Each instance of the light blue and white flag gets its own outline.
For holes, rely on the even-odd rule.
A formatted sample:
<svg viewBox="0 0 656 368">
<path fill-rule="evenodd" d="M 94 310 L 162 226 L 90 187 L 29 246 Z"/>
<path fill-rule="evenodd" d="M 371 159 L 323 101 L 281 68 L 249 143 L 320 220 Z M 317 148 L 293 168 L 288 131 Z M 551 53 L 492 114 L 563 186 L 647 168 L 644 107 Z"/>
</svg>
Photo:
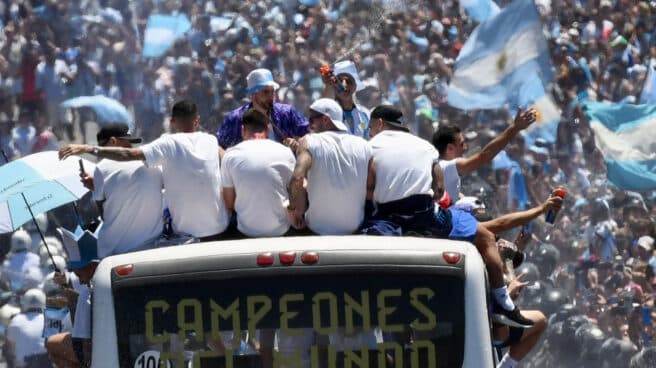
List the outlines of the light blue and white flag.
<svg viewBox="0 0 656 368">
<path fill-rule="evenodd" d="M 650 60 L 646 79 L 642 91 L 640 98 L 640 103 L 645 104 L 656 104 L 656 59 L 652 59 Z"/>
<path fill-rule="evenodd" d="M 541 138 L 550 143 L 555 143 L 558 125 L 560 121 L 561 111 L 555 103 L 550 95 L 546 90 L 541 79 L 534 73 L 521 87 L 519 93 L 519 106 L 526 108 L 531 107 L 535 108 L 537 112 L 536 121 L 532 124 L 524 131 L 523 135 L 527 146 L 532 145 L 536 139 Z"/>
<path fill-rule="evenodd" d="M 533 0 L 515 0 L 496 15 L 481 23 L 474 31 L 463 47 L 456 61 L 454 73 L 447 92 L 447 100 L 450 105 L 462 109 L 496 109 L 508 104 L 516 107 L 519 103 L 519 92 L 523 84 L 536 74 L 545 86 L 553 80 L 547 43 L 543 35 L 541 21 Z"/>
<path fill-rule="evenodd" d="M 183 14 L 173 16 L 169 15 L 153 15 L 149 16 L 145 32 L 144 38 L 143 57 L 161 57 L 172 47 L 175 41 L 191 28 L 191 24 L 187 16 Z"/>
<path fill-rule="evenodd" d="M 583 106 L 585 114 L 595 135 L 596 145 L 603 155 L 607 166 L 608 180 L 622 190 L 647 190 L 656 189 L 656 125 L 656 105 L 609 104 L 594 102 L 583 102 Z"/>
<path fill-rule="evenodd" d="M 499 13 L 500 9 L 496 3 L 492 0 L 461 0 L 460 4 L 465 10 L 468 16 L 472 19 L 479 23 L 484 21 Z"/>
</svg>

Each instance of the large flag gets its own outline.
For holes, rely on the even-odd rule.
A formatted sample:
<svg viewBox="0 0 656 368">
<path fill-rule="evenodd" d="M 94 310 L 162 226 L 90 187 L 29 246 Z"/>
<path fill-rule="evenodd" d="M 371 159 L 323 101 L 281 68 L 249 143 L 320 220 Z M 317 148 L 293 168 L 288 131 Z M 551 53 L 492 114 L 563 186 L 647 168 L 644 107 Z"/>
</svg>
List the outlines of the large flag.
<svg viewBox="0 0 656 368">
<path fill-rule="evenodd" d="M 161 57 L 172 47 L 175 41 L 191 28 L 191 23 L 185 14 L 173 15 L 153 15 L 149 16 L 144 36 L 143 57 Z"/>
<path fill-rule="evenodd" d="M 656 105 L 609 104 L 594 102 L 583 102 L 583 106 L 585 114 L 594 132 L 596 145 L 603 155 L 607 166 L 608 179 L 620 189 L 629 190 L 645 190 L 656 189 L 656 125 Z"/>
<path fill-rule="evenodd" d="M 519 92 L 523 84 L 535 75 L 546 85 L 553 80 L 547 43 L 542 32 L 542 24 L 533 0 L 516 0 L 496 15 L 481 23 L 474 31 L 463 47 L 456 61 L 454 73 L 447 92 L 447 100 L 450 105 L 462 109 L 491 109 L 500 108 L 507 104 L 514 106 L 519 105 Z"/>
<path fill-rule="evenodd" d="M 501 12 L 498 6 L 493 0 L 460 0 L 460 4 L 465 10 L 468 16 L 477 22 L 482 22 Z"/>
</svg>

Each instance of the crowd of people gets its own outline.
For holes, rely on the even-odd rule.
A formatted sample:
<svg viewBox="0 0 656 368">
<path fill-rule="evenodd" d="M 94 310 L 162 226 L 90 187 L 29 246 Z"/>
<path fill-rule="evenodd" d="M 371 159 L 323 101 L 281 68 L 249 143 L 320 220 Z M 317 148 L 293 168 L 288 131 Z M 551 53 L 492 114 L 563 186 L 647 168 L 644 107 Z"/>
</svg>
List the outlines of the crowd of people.
<svg viewBox="0 0 656 368">
<path fill-rule="evenodd" d="M 195 0 L 169 1 L 36 1 L 3 0 L 0 4 L 0 145 L 10 160 L 44 150 L 60 149 L 60 142 L 86 142 L 75 125 L 94 120 L 87 110 L 65 111 L 58 106 L 66 98 L 98 94 L 117 99 L 135 113 L 136 132 L 115 124 L 99 131 L 97 145 L 78 150 L 114 160 L 137 160 L 119 164 L 107 160 L 83 179 L 93 192 L 93 200 L 103 202 L 98 258 L 137 249 L 154 242 L 168 222 L 174 231 L 205 240 L 219 239 L 230 226 L 230 211 L 244 214 L 235 231 L 247 236 L 277 236 L 299 227 L 326 234 L 321 220 L 336 220 L 340 232 L 431 234 L 434 217 L 422 218 L 418 228 L 401 225 L 399 209 L 428 209 L 425 196 L 401 204 L 396 201 L 441 190 L 423 173 L 411 189 L 389 187 L 388 169 L 370 164 L 377 161 L 441 172 L 450 202 L 456 204 L 461 195 L 478 197 L 470 201 L 480 222 L 472 224 L 453 211 L 444 211 L 459 225 L 439 236 L 473 240 L 486 262 L 493 287 L 501 290 L 502 260 L 494 257 L 493 234 L 514 241 L 518 230 L 506 230 L 528 218 L 534 219 L 519 231 L 526 257 L 514 272 L 520 276 L 518 307 L 542 312 L 550 321 L 538 345 L 530 354 L 509 352 L 508 364 L 521 359 L 522 366 L 570 366 L 647 367 L 656 365 L 654 293 L 656 266 L 654 254 L 656 191 L 633 192 L 619 189 L 607 180 L 603 160 L 579 103 L 584 100 L 641 103 L 644 81 L 656 56 L 656 3 L 643 1 L 536 1 L 549 45 L 556 77 L 550 93 L 562 111 L 554 139 L 529 139 L 523 134 L 533 109 L 516 115 L 508 109 L 463 112 L 447 105 L 446 90 L 457 54 L 476 25 L 456 1 L 263 1 L 255 2 Z M 7 302 L 0 313 L 5 328 L 19 303 L 11 291 L 41 288 L 46 294 L 56 292 L 51 264 L 33 228 L 0 237 L 6 261 L 23 264 L 25 275 L 19 280 L 5 275 Z M 141 57 L 148 16 L 154 14 L 185 14 L 194 24 L 161 59 Z M 272 193 L 256 189 L 258 165 L 243 166 L 263 156 L 277 159 L 281 185 L 274 196 L 289 199 L 267 223 L 258 219 L 256 203 L 273 203 Z M 42 227 L 58 252 L 59 269 L 64 269 L 66 256 L 55 228 L 75 224 L 71 214 L 61 209 L 42 217 Z M 547 203 L 554 188 L 563 186 L 568 192 L 553 226 L 539 216 L 555 205 Z M 379 204 L 377 222 L 358 230 L 368 208 L 347 210 L 366 197 Z M 142 189 L 117 190 L 119 168 L 149 184 Z M 343 167 L 328 165 L 337 149 L 348 151 L 356 159 Z M 222 171 L 201 185 L 188 179 L 217 165 L 220 159 Z M 148 197 L 149 206 L 138 206 L 129 194 L 156 193 L 163 186 L 170 195 Z M 341 134 L 306 135 L 323 130 L 347 132 L 370 142 L 344 142 Z M 192 206 L 204 184 L 212 188 L 204 198 L 220 197 L 219 201 Z M 37 292 L 26 300 L 24 315 L 43 308 Z M 181 143 L 167 131 L 193 133 L 194 138 Z M 13 350 L 14 357 L 46 353 L 42 339 L 39 352 Z M 142 214 L 129 221 L 119 215 L 130 208 Z M 141 239 L 127 239 L 135 228 L 148 228 Z M 515 305 L 501 294 L 494 297 L 509 310 Z M 307 174 L 339 169 L 339 175 L 324 177 Z M 188 208 L 207 208 L 207 213 L 187 215 Z M 69 344 L 62 338 L 58 345 L 65 354 Z M 428 164 L 402 158 L 422 156 Z M 217 26 L 216 18 L 229 19 L 228 25 Z M 332 74 L 319 71 L 324 63 L 332 69 Z M 132 147 L 139 135 L 146 145 Z M 245 203 L 241 190 L 254 196 Z M 324 211 L 340 204 L 339 212 Z M 150 166 L 166 167 L 158 174 Z M 347 190 L 363 184 L 360 192 Z M 507 219 L 508 213 L 524 214 Z"/>
</svg>

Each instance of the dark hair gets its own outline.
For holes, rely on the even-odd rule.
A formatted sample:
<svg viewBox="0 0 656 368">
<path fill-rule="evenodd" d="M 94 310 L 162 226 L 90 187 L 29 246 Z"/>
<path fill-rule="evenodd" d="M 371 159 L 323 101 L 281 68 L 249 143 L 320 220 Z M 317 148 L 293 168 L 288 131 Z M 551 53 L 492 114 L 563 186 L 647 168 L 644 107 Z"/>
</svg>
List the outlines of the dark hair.
<svg viewBox="0 0 656 368">
<path fill-rule="evenodd" d="M 193 101 L 189 100 L 182 100 L 175 103 L 172 108 L 171 117 L 177 120 L 183 120 L 187 121 L 195 119 L 198 114 L 196 105 Z"/>
<path fill-rule="evenodd" d="M 461 133 L 461 129 L 455 125 L 446 124 L 440 126 L 437 131 L 433 134 L 432 143 L 441 155 L 445 153 L 448 144 L 452 144 L 456 142 L 456 135 Z"/>
<path fill-rule="evenodd" d="M 245 112 L 242 118 L 242 125 L 247 131 L 252 133 L 265 131 L 267 127 L 267 117 L 262 113 L 254 109 L 250 109 Z"/>
</svg>

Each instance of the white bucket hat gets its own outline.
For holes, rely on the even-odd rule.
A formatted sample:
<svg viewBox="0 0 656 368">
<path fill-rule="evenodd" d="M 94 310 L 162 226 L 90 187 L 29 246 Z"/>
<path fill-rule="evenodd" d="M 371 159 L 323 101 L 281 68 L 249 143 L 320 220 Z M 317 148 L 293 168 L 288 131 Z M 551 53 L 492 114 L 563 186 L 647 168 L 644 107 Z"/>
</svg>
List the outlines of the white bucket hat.
<svg viewBox="0 0 656 368">
<path fill-rule="evenodd" d="M 356 87 L 356 91 L 360 91 L 365 88 L 364 84 L 360 80 L 355 64 L 349 60 L 344 60 L 346 61 L 341 61 L 334 64 L 333 72 L 335 76 L 339 76 L 341 74 L 347 74 L 351 76 L 355 81 Z"/>
<path fill-rule="evenodd" d="M 271 71 L 267 69 L 262 68 L 260 69 L 256 69 L 250 72 L 247 77 L 247 94 L 251 95 L 259 91 L 265 87 L 271 86 L 275 89 L 280 88 L 279 84 L 275 82 Z"/>
<path fill-rule="evenodd" d="M 337 102 L 332 99 L 326 98 L 320 98 L 312 103 L 309 108 L 311 110 L 327 116 L 328 116 L 337 129 L 341 131 L 348 131 L 347 126 L 343 122 L 343 111 Z"/>
</svg>

